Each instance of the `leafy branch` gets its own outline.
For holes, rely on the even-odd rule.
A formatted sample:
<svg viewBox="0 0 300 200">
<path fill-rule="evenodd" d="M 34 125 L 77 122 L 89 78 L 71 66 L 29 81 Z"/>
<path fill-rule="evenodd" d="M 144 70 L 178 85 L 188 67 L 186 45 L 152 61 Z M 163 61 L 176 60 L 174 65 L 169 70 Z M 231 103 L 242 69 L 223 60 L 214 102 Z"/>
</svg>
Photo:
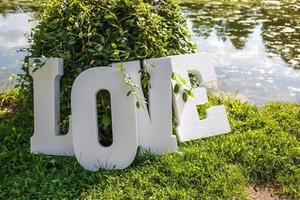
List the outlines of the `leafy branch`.
<svg viewBox="0 0 300 200">
<path fill-rule="evenodd" d="M 173 72 L 172 75 L 172 80 L 176 81 L 175 82 L 174 89 L 173 89 L 175 94 L 178 94 L 181 89 L 182 93 L 182 100 L 187 103 L 188 97 L 194 97 L 194 94 L 192 92 L 193 87 L 187 85 L 187 81 L 184 78 L 177 74 Z"/>
<path fill-rule="evenodd" d="M 150 72 L 154 70 L 155 66 L 149 64 L 145 62 L 147 61 L 143 62 L 142 68 L 139 71 L 139 72 L 141 79 L 141 84 L 142 90 L 144 94 L 145 100 L 148 102 L 147 107 L 149 111 L 149 106 L 148 108 L 149 102 L 149 89 L 151 89 L 151 86 L 150 81 L 151 77 Z"/>
<path fill-rule="evenodd" d="M 117 65 L 117 69 L 121 71 L 122 72 L 122 76 L 124 81 L 129 88 L 129 91 L 127 92 L 127 96 L 131 95 L 131 94 L 136 96 L 137 101 L 136 102 L 136 107 L 139 108 L 142 106 L 144 109 L 143 105 L 147 104 L 147 101 L 142 96 L 138 95 L 138 91 L 139 87 L 134 81 L 125 71 L 125 69 L 123 65 L 119 65 L 118 67 Z"/>
<path fill-rule="evenodd" d="M 48 59 L 44 56 L 41 57 L 46 60 L 44 61 L 43 61 L 38 58 L 33 59 L 33 61 L 32 65 L 33 69 L 32 72 L 38 71 L 37 70 L 42 68 L 45 64 Z"/>
</svg>

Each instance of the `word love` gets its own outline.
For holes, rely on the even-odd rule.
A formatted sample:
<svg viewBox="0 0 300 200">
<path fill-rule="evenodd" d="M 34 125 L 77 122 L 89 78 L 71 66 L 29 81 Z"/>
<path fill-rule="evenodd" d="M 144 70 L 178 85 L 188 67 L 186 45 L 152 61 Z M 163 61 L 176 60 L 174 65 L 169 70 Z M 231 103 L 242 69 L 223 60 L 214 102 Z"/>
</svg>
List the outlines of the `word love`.
<svg viewBox="0 0 300 200">
<path fill-rule="evenodd" d="M 136 108 L 136 95 L 128 95 L 128 88 L 121 74 L 125 71 L 137 85 L 137 95 L 144 97 L 141 85 L 141 78 L 139 72 L 141 68 L 139 61 L 135 61 L 122 63 L 123 71 L 118 69 L 119 63 L 114 64 L 110 67 L 95 67 L 82 72 L 73 83 L 71 95 L 71 112 L 68 135 L 61 135 L 59 127 L 60 103 L 59 95 L 60 87 L 60 78 L 63 74 L 63 60 L 58 58 L 40 59 L 44 64 L 40 69 L 31 70 L 34 86 L 34 133 L 31 139 L 31 153 L 40 153 L 50 155 L 75 155 L 78 161 L 85 169 L 95 171 L 100 168 L 111 169 L 123 169 L 129 166 L 135 158 L 139 146 L 144 151 L 149 151 L 155 154 L 159 154 L 177 151 L 177 145 L 176 136 L 172 134 L 172 109 L 178 122 L 176 134 L 180 141 L 188 141 L 229 132 L 230 128 L 224 106 L 215 106 L 208 109 L 206 119 L 200 120 L 197 110 L 197 105 L 206 104 L 208 100 L 205 88 L 201 87 L 193 89 L 193 97 L 183 98 L 184 90 L 178 86 L 176 78 L 171 79 L 173 73 L 185 79 L 187 87 L 191 87 L 189 73 L 194 74 L 199 83 L 217 80 L 213 65 L 206 54 L 191 54 L 152 59 L 143 61 L 155 67 L 150 73 L 149 104 L 149 109 Z M 98 132 L 96 96 L 100 90 L 107 90 L 111 97 L 111 106 L 113 143 L 107 147 L 100 145 L 98 138 Z M 31 64 L 35 61 L 31 59 Z"/>
</svg>

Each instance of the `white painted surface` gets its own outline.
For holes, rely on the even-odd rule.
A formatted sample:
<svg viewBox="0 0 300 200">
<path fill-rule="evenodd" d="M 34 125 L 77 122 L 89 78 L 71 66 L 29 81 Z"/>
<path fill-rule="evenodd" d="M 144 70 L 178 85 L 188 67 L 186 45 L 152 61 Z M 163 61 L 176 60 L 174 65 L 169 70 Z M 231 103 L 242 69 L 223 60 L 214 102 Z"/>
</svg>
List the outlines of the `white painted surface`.
<svg viewBox="0 0 300 200">
<path fill-rule="evenodd" d="M 173 106 L 178 123 L 178 127 L 176 129 L 177 134 L 180 141 L 186 141 L 193 140 L 201 138 L 208 137 L 230 132 L 230 126 L 227 118 L 226 111 L 224 106 L 216 106 L 210 107 L 207 111 L 207 118 L 200 121 L 197 109 L 197 105 L 202 105 L 208 102 L 208 99 L 205 87 L 200 87 L 192 90 L 195 97 L 193 98 L 189 97 L 186 103 L 182 99 L 182 91 L 179 91 L 179 93 L 173 95 Z M 194 74 L 197 78 L 199 83 L 203 83 L 217 80 L 214 67 L 212 61 L 206 53 L 202 53 L 200 54 L 196 54 L 173 56 L 171 57 L 173 70 L 175 73 L 187 80 L 187 85 L 188 89 L 191 85 L 188 73 Z"/>
<path fill-rule="evenodd" d="M 146 104 L 144 104 L 137 110 L 138 128 L 138 136 L 139 146 L 145 151 L 149 151 L 155 154 L 161 154 L 171 152 L 175 152 L 177 149 L 177 141 L 176 136 L 172 135 L 172 93 L 171 78 L 172 72 L 171 59 L 167 57 L 166 58 L 162 58 L 146 60 L 146 63 L 154 66 L 155 68 L 150 71 L 151 78 L 150 81 L 151 88 L 149 88 L 149 113 Z M 134 81 L 139 86 L 138 95 L 144 99 L 144 96 L 141 85 L 141 77 L 136 68 L 141 68 L 139 60 L 132 62 L 127 62 L 123 63 L 126 73 L 130 75 Z M 121 64 L 114 64 L 113 67 L 120 65 Z"/>
<path fill-rule="evenodd" d="M 114 68 L 104 67 L 97 67 L 82 72 L 76 79 L 73 85 L 71 97 L 72 115 L 72 124 L 73 142 L 75 154 L 78 161 L 85 169 L 93 171 L 100 169 L 98 168 L 113 169 L 123 169 L 129 166 L 134 159 L 137 151 L 138 143 L 138 136 L 135 103 L 135 97 L 131 95 L 127 97 L 128 86 L 124 82 L 122 79 L 121 71 Z M 99 90 L 106 90 L 110 92 L 111 99 L 113 139 L 113 143 L 109 147 L 105 147 L 100 144 L 98 140 L 98 133 L 96 100 L 96 96 Z"/>
<path fill-rule="evenodd" d="M 30 73 L 33 79 L 34 95 L 34 133 L 31 139 L 31 153 L 40 153 L 48 155 L 74 155 L 73 151 L 72 138 L 70 130 L 68 134 L 64 135 L 60 134 L 59 126 L 60 108 L 60 101 L 59 96 L 60 92 L 60 86 L 59 82 L 60 78 L 63 74 L 63 60 L 58 58 L 51 58 L 47 59 L 38 59 L 46 64 L 39 69 L 33 72 L 33 67 L 31 67 L 31 71 Z M 30 59 L 30 65 L 32 65 L 35 59 Z"/>
<path fill-rule="evenodd" d="M 145 104 L 138 110 L 135 106 L 136 100 L 135 95 L 126 96 L 129 89 L 123 79 L 121 71 L 115 68 L 120 64 L 114 64 L 110 67 L 98 67 L 86 70 L 77 77 L 73 85 L 71 99 L 72 116 L 70 118 L 70 126 L 68 135 L 61 135 L 59 129 L 59 114 L 60 110 L 59 91 L 59 81 L 63 73 L 63 60 L 58 58 L 41 59 L 45 64 L 42 68 L 30 73 L 34 81 L 34 134 L 31 139 L 31 152 L 52 155 L 75 155 L 80 164 L 86 169 L 94 171 L 100 168 L 111 169 L 125 169 L 134 159 L 139 145 L 144 150 L 157 154 L 177 151 L 176 137 L 172 133 L 172 98 L 173 96 L 173 106 L 178 123 L 176 132 L 180 141 L 193 140 L 229 132 L 230 128 L 224 106 L 213 106 L 207 110 L 207 118 L 203 120 L 199 119 L 196 105 L 208 103 L 208 99 L 205 88 L 201 87 L 193 90 L 194 98 L 189 97 L 187 102 L 182 101 L 182 91 L 172 96 L 172 88 L 171 76 L 173 71 L 187 81 L 187 88 L 190 84 L 188 73 L 194 73 L 200 83 L 217 80 L 212 62 L 207 54 L 192 54 L 145 60 L 147 64 L 153 65 L 154 69 L 150 73 L 149 110 Z M 96 95 L 101 90 L 109 90 L 111 97 L 113 143 L 108 147 L 104 147 L 99 143 L 96 101 Z M 144 97 L 141 87 L 141 78 L 139 72 L 141 68 L 139 61 L 121 63 L 125 70 L 139 87 L 137 92 L 140 97 Z"/>
</svg>

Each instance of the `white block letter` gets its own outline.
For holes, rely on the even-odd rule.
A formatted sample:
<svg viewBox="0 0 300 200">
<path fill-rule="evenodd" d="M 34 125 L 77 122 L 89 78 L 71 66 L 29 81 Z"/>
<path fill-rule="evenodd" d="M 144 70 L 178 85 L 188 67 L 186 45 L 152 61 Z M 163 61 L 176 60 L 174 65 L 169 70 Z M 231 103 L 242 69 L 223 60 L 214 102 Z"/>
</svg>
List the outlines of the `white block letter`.
<svg viewBox="0 0 300 200">
<path fill-rule="evenodd" d="M 134 159 L 136 154 L 138 144 L 137 133 L 137 127 L 135 103 L 135 96 L 127 96 L 128 87 L 122 79 L 121 71 L 114 68 L 104 67 L 98 67 L 86 70 L 77 77 L 73 85 L 71 97 L 72 113 L 72 128 L 74 149 L 76 157 L 80 164 L 86 169 L 94 171 L 100 168 L 111 169 L 123 169 L 130 165 Z M 98 134 L 97 112 L 96 103 L 96 95 L 101 90 L 106 90 L 110 92 L 111 98 L 111 104 L 113 135 L 113 143 L 108 147 L 104 147 L 99 143 Z"/>
<path fill-rule="evenodd" d="M 230 126 L 226 114 L 225 108 L 223 105 L 210 107 L 207 111 L 207 118 L 200 121 L 196 105 L 202 105 L 208 102 L 208 99 L 205 87 L 200 87 L 202 88 L 197 88 L 192 91 L 195 96 L 194 98 L 189 97 L 186 103 L 182 99 L 182 91 L 174 95 L 173 100 L 173 104 L 176 117 L 178 121 L 178 126 L 176 130 L 178 136 L 180 141 L 187 141 L 216 135 L 230 132 Z M 180 76 L 187 80 L 187 86 L 190 87 L 190 83 L 188 73 L 195 74 L 199 82 L 205 82 L 217 80 L 214 68 L 207 54 L 195 54 L 193 55 L 188 55 L 172 56 L 172 64 L 174 72 Z"/>
<path fill-rule="evenodd" d="M 167 57 L 168 58 L 162 58 L 146 60 L 146 64 L 154 66 L 154 68 L 150 73 L 150 82 L 151 88 L 149 88 L 149 113 L 146 104 L 142 105 L 137 111 L 138 125 L 138 137 L 139 145 L 144 150 L 149 151 L 152 153 L 160 154 L 169 152 L 173 152 L 177 150 L 177 143 L 176 136 L 172 134 L 172 95 L 171 76 L 172 74 L 171 59 Z M 140 75 L 136 69 L 136 66 L 140 66 L 139 61 L 129 62 L 123 63 L 126 73 L 128 73 L 139 87 L 138 96 L 145 98 L 141 87 L 141 80 Z M 115 64 L 112 66 L 117 66 L 120 64 Z"/>
<path fill-rule="evenodd" d="M 33 79 L 34 95 L 34 133 L 31 139 L 31 153 L 41 153 L 51 155 L 73 155 L 73 147 L 70 129 L 68 134 L 64 135 L 60 135 L 59 127 L 60 105 L 59 95 L 60 93 L 60 86 L 59 82 L 60 78 L 63 74 L 63 60 L 56 58 L 52 58 L 48 59 L 31 59 L 30 62 L 31 65 L 38 60 L 42 63 L 46 63 L 41 68 L 34 71 L 32 68 L 30 73 Z"/>
</svg>

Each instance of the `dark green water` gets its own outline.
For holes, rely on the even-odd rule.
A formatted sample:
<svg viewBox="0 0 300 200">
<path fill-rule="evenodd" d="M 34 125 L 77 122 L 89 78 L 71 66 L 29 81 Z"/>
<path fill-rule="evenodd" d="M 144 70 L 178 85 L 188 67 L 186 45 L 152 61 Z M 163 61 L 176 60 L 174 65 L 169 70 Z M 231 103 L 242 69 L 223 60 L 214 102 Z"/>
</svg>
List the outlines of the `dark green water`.
<svg viewBox="0 0 300 200">
<path fill-rule="evenodd" d="M 277 100 L 293 102 L 300 102 L 300 69 L 295 69 L 300 67 L 300 2 L 282 5 L 274 4 L 270 4 L 266 6 L 239 6 L 235 4 L 230 5 L 226 5 L 218 3 L 194 4 L 181 4 L 182 10 L 193 33 L 193 38 L 198 45 L 200 52 L 209 52 L 214 60 L 219 81 L 218 82 L 219 90 L 235 94 L 240 98 L 250 101 L 257 104 L 262 104 L 266 102 Z M 18 52 L 19 49 L 28 46 L 25 34 L 28 34 L 35 23 L 28 20 L 32 18 L 32 13 L 26 12 L 24 13 L 8 13 L 5 17 L 0 14 L 0 90 L 13 86 L 14 82 L 8 81 L 7 79 L 11 73 L 21 73 L 21 62 L 26 53 L 22 52 Z"/>
</svg>

